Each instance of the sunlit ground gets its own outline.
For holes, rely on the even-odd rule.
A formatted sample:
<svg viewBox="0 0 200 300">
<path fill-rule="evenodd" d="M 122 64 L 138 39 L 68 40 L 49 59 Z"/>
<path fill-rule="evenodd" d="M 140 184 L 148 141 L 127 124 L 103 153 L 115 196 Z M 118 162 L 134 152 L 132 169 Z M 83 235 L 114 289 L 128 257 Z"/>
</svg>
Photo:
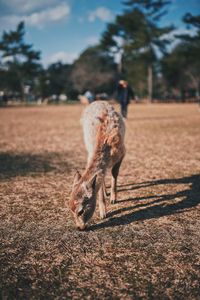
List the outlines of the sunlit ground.
<svg viewBox="0 0 200 300">
<path fill-rule="evenodd" d="M 83 106 L 77 105 L 42 107 L 2 108 L 0 112 L 0 298 L 5 299 L 115 299 L 199 299 L 200 267 L 200 111 L 197 104 L 141 105 L 132 104 L 129 108 L 126 139 L 127 154 L 120 172 L 118 187 L 118 204 L 108 206 L 108 218 L 101 222 L 98 217 L 98 209 L 87 232 L 79 232 L 75 230 L 67 205 L 75 168 L 84 171 L 87 156 L 83 142 L 80 119 Z M 111 183 L 107 177 L 107 187 Z"/>
</svg>

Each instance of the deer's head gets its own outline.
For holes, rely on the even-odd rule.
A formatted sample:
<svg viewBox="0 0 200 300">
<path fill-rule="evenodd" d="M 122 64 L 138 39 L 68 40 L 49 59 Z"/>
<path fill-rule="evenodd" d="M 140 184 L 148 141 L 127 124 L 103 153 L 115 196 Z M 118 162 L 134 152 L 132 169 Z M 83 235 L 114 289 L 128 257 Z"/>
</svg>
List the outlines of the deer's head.
<svg viewBox="0 0 200 300">
<path fill-rule="evenodd" d="M 77 171 L 75 175 L 73 184 L 72 188 L 72 192 L 70 198 L 70 208 L 77 228 L 81 230 L 85 229 L 88 222 L 91 218 L 94 212 L 96 205 L 96 179 L 97 175 L 95 174 L 92 178 L 87 181 L 84 181 L 79 172 Z"/>
</svg>

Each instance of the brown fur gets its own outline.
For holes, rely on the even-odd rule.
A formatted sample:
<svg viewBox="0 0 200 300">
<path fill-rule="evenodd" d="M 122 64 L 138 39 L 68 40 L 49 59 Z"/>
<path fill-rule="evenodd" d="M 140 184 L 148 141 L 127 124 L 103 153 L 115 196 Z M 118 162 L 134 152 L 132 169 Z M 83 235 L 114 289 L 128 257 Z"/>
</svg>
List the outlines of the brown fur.
<svg viewBox="0 0 200 300">
<path fill-rule="evenodd" d="M 114 167 L 114 172 L 112 172 L 112 176 L 114 176 L 112 181 L 111 196 L 111 201 L 114 203 L 116 200 L 116 182 L 120 165 L 123 158 L 125 154 L 125 149 L 123 141 L 123 137 L 120 135 L 119 128 L 119 117 L 117 114 L 115 115 L 114 124 L 112 122 L 112 128 L 109 128 L 110 124 L 110 116 L 105 112 L 97 119 L 101 120 L 97 131 L 96 140 L 96 144 L 93 156 L 90 162 L 82 176 L 78 176 L 74 185 L 70 201 L 70 207 L 74 215 L 76 224 L 78 228 L 84 229 L 86 222 L 77 215 L 84 211 L 84 201 L 88 201 L 91 212 L 95 209 L 96 203 L 96 197 L 99 190 L 99 202 L 100 214 L 102 218 L 106 216 L 105 197 L 106 192 L 105 191 L 104 178 L 107 170 L 111 168 L 112 170 Z M 117 167 L 116 169 L 115 164 Z M 89 208 L 88 213 L 89 215 Z"/>
</svg>

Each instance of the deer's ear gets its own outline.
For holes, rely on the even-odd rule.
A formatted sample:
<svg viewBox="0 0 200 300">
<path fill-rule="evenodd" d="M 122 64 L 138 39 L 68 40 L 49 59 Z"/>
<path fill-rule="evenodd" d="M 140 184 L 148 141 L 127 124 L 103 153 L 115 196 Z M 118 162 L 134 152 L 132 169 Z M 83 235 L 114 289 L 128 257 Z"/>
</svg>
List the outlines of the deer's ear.
<svg viewBox="0 0 200 300">
<path fill-rule="evenodd" d="M 87 183 L 87 188 L 90 189 L 95 190 L 97 175 L 96 173 Z"/>
<path fill-rule="evenodd" d="M 81 173 L 80 175 L 79 171 L 76 171 L 73 182 L 73 188 L 76 186 L 81 177 Z"/>
</svg>

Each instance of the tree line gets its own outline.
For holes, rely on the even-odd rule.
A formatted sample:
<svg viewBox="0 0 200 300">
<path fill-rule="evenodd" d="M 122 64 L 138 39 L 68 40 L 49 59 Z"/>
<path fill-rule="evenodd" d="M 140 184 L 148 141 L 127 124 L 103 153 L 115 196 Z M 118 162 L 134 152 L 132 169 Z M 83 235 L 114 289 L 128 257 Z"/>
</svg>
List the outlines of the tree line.
<svg viewBox="0 0 200 300">
<path fill-rule="evenodd" d="M 161 18 L 166 14 L 171 2 L 167 0 L 126 0 L 124 4 L 125 11 L 116 17 L 114 21 L 107 24 L 106 30 L 102 34 L 99 44 L 85 49 L 73 64 L 65 64 L 61 62 L 54 63 L 45 68 L 40 63 L 40 51 L 36 51 L 32 45 L 26 43 L 24 39 L 25 31 L 25 22 L 20 22 L 15 29 L 8 32 L 4 31 L 0 41 L 0 51 L 1 55 L 0 66 L 0 90 L 8 94 L 17 95 L 23 100 L 27 100 L 27 94 L 37 97 L 45 98 L 55 95 L 66 94 L 69 99 L 76 99 L 78 95 L 89 89 L 95 94 L 104 92 L 111 96 L 116 91 L 116 84 L 119 79 L 127 79 L 138 98 L 147 98 L 151 101 L 157 99 L 165 101 L 171 99 L 185 102 L 187 98 L 199 100 L 200 90 L 200 62 L 199 58 L 200 48 L 200 15 L 193 15 L 189 13 L 182 17 L 186 28 L 194 28 L 193 36 L 187 33 L 176 36 L 177 42 L 173 48 L 169 37 L 175 28 L 173 25 L 167 26 L 161 26 Z"/>
</svg>

